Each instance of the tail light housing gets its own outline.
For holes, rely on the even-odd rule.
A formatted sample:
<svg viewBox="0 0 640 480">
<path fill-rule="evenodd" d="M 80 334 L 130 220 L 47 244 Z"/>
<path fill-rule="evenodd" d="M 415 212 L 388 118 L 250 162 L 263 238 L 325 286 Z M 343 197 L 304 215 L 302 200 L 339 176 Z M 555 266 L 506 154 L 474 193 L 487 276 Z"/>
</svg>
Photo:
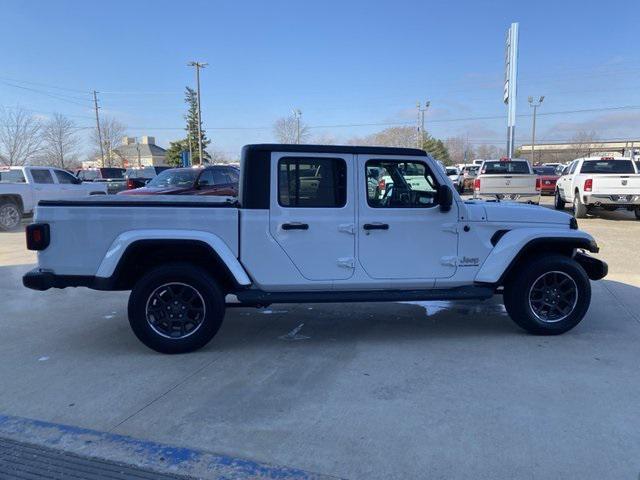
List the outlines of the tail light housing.
<svg viewBox="0 0 640 480">
<path fill-rule="evenodd" d="M 135 182 L 131 179 L 127 179 L 127 189 L 135 189 Z"/>
<path fill-rule="evenodd" d="M 593 179 L 590 178 L 585 180 L 583 190 L 586 192 L 591 192 L 593 187 Z"/>
<path fill-rule="evenodd" d="M 26 241 L 28 250 L 39 251 L 46 249 L 49 245 L 50 241 L 50 229 L 48 224 L 42 223 L 34 223 L 26 227 Z"/>
<path fill-rule="evenodd" d="M 536 178 L 535 188 L 538 193 L 541 189 L 541 178 L 539 177 Z"/>
<path fill-rule="evenodd" d="M 481 180 L 478 178 L 477 177 L 474 181 L 474 190 L 480 190 Z"/>
</svg>

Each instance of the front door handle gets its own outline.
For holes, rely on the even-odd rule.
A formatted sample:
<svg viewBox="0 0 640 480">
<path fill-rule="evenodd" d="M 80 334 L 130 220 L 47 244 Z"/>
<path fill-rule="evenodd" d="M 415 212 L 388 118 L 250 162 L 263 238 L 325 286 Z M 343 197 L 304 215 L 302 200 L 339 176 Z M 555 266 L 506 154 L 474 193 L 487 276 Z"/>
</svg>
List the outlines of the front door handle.
<svg viewBox="0 0 640 480">
<path fill-rule="evenodd" d="M 364 230 L 387 230 L 389 229 L 389 225 L 384 223 L 375 223 L 371 224 L 364 224 L 363 227 Z"/>
<path fill-rule="evenodd" d="M 307 230 L 309 229 L 309 225 L 305 223 L 300 223 L 296 222 L 294 223 L 286 223 L 281 226 L 283 230 Z"/>
</svg>

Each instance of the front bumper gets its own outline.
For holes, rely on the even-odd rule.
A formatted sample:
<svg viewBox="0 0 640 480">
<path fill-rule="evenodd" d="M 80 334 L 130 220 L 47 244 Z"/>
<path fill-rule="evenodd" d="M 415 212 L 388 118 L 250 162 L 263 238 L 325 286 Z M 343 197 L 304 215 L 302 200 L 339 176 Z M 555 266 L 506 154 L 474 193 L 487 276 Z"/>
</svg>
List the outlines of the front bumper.
<svg viewBox="0 0 640 480">
<path fill-rule="evenodd" d="M 531 203 L 538 204 L 540 201 L 540 192 L 532 193 L 482 193 L 474 192 L 473 197 L 474 199 L 483 200 L 494 200 L 513 201 L 523 203 Z"/>
<path fill-rule="evenodd" d="M 640 194 L 605 195 L 601 194 L 583 194 L 583 203 L 586 205 L 592 205 L 596 206 L 603 205 L 613 205 L 622 207 L 629 206 L 640 206 Z"/>
</svg>

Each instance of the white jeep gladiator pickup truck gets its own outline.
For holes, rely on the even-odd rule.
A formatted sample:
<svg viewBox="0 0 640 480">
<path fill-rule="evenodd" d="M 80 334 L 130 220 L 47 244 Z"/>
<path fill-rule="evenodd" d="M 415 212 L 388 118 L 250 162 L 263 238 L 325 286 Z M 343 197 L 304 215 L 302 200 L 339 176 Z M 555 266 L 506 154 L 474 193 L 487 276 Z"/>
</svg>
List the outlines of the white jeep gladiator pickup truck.
<svg viewBox="0 0 640 480">
<path fill-rule="evenodd" d="M 424 151 L 400 148 L 266 144 L 243 147 L 239 197 L 113 197 L 39 202 L 34 223 L 27 228 L 27 247 L 38 252 L 38 266 L 23 277 L 24 285 L 35 290 L 83 286 L 100 290 L 131 290 L 128 308 L 130 325 L 138 338 L 151 349 L 167 353 L 190 352 L 208 343 L 221 326 L 226 307 L 225 298 L 238 300 L 233 305 L 258 307 L 276 303 L 347 302 L 486 299 L 500 293 L 510 317 L 522 328 L 536 334 L 562 334 L 580 322 L 590 305 L 590 281 L 605 277 L 608 265 L 582 251 L 598 252 L 594 238 L 578 229 L 576 220 L 569 214 L 533 206 L 496 202 L 462 201 L 444 171 Z M 368 184 L 373 170 L 376 177 L 389 175 L 394 189 L 382 196 Z M 421 171 L 424 179 L 416 189 L 412 186 L 416 171 Z"/>
<path fill-rule="evenodd" d="M 541 192 L 540 179 L 532 169 L 528 161 L 515 159 L 503 159 L 499 160 L 484 160 L 474 181 L 474 190 L 473 195 L 475 199 L 487 199 L 508 200 L 526 203 L 539 204 Z"/>
<path fill-rule="evenodd" d="M 555 197 L 555 207 L 559 210 L 565 209 L 565 202 L 573 202 L 574 217 L 581 218 L 585 217 L 590 210 L 599 207 L 612 211 L 621 208 L 635 211 L 636 218 L 640 219 L 640 175 L 634 162 L 630 158 L 598 157 L 588 157 L 574 160 L 563 172 L 556 184 Z"/>
<path fill-rule="evenodd" d="M 23 216 L 30 215 L 39 201 L 68 197 L 84 196 L 98 194 L 107 194 L 107 187 L 103 184 L 87 184 L 83 183 L 66 170 L 57 168 L 36 166 L 16 167 L 0 167 L 0 231 L 9 231 L 18 227 Z"/>
</svg>

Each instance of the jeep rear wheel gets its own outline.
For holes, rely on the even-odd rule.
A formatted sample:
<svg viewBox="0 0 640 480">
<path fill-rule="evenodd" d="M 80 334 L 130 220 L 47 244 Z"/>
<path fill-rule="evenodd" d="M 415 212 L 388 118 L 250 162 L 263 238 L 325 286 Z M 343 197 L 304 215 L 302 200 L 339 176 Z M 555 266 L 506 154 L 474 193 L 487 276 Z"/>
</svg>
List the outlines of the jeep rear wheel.
<svg viewBox="0 0 640 480">
<path fill-rule="evenodd" d="M 640 220 L 640 207 L 636 207 L 635 210 L 635 215 L 636 219 Z"/>
<path fill-rule="evenodd" d="M 563 201 L 561 197 L 558 189 L 556 189 L 555 192 L 555 197 L 554 206 L 556 210 L 564 210 L 565 206 L 565 202 Z"/>
<path fill-rule="evenodd" d="M 10 201 L 7 201 L 0 203 L 0 231 L 11 231 L 16 229 L 20 225 L 22 214 L 19 207 L 14 203 Z"/>
<path fill-rule="evenodd" d="M 537 256 L 518 267 L 518 275 L 511 275 L 506 283 L 503 297 L 506 309 L 513 321 L 528 332 L 540 335 L 554 335 L 563 333 L 573 328 L 582 320 L 590 305 L 591 291 L 589 279 L 583 268 L 574 259 L 561 255 Z"/>
<path fill-rule="evenodd" d="M 585 205 L 581 202 L 579 193 L 577 191 L 574 198 L 573 206 L 574 214 L 575 218 L 585 218 L 588 210 L 586 205 Z"/>
<path fill-rule="evenodd" d="M 177 263 L 155 268 L 144 275 L 135 285 L 130 296 L 128 310 L 130 324 L 136 336 L 148 347 L 158 352 L 171 354 L 191 352 L 204 346 L 213 338 L 221 326 L 225 311 L 224 296 L 217 283 L 204 269 L 185 263 Z"/>
</svg>

